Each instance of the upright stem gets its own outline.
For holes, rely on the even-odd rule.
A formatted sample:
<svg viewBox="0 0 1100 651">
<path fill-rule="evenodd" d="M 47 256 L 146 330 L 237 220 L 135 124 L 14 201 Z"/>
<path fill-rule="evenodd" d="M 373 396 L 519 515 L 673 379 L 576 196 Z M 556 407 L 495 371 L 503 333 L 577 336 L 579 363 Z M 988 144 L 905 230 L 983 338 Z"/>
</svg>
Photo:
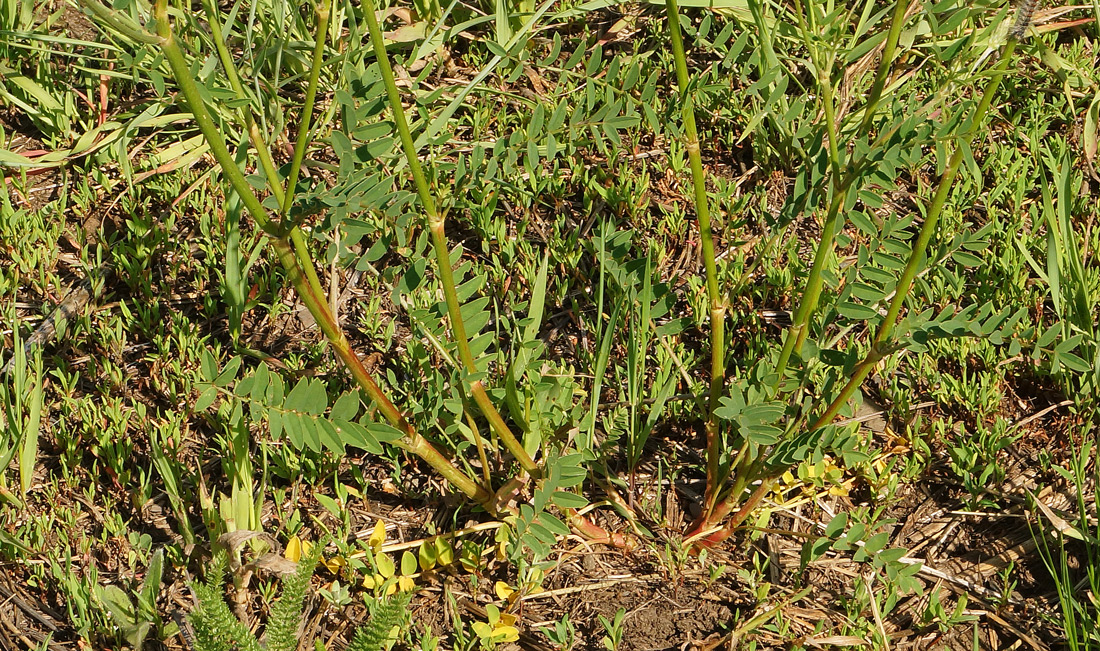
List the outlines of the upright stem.
<svg viewBox="0 0 1100 651">
<path fill-rule="evenodd" d="M 273 247 L 292 284 L 339 357 L 389 422 L 404 433 L 400 446 L 422 458 L 456 488 L 483 505 L 492 505 L 492 494 L 457 468 L 417 432 L 381 390 L 354 351 L 328 309 L 323 293 L 315 292 L 304 273 L 294 246 L 286 235 L 280 234 L 242 174 L 202 100 L 180 48 L 171 30 L 167 12 L 167 0 L 157 0 L 155 7 L 156 26 L 159 42 L 187 104 L 228 181 L 239 194 L 245 206 L 262 229 L 270 235 Z"/>
<path fill-rule="evenodd" d="M 971 144 L 986 116 L 1001 83 L 1017 44 L 1017 39 L 1009 39 L 1006 43 L 999 61 L 991 73 L 991 77 L 980 102 L 974 111 L 968 129 L 956 139 L 956 148 L 943 175 L 909 259 L 899 280 L 885 319 L 875 339 L 875 344 L 883 344 L 892 334 L 899 314 L 913 282 L 924 261 L 925 253 L 936 228 L 938 221 L 954 180 L 963 160 L 964 152 Z"/>
<path fill-rule="evenodd" d="M 212 0 L 203 0 L 203 6 L 216 50 L 231 87 L 240 100 L 251 100 L 240 80 L 239 73 L 225 43 L 221 28 L 221 17 L 217 7 Z M 256 123 L 250 107 L 245 106 L 240 110 L 249 138 L 256 152 L 268 182 L 268 187 L 281 206 L 284 194 L 270 150 Z"/>
<path fill-rule="evenodd" d="M 289 205 L 293 198 L 294 190 L 293 186 L 288 186 L 288 191 L 284 192 L 269 148 L 257 125 L 250 107 L 243 107 L 241 113 L 249 138 L 256 152 L 265 175 L 268 181 L 268 187 L 280 206 Z M 226 72 L 231 87 L 239 99 L 246 100 L 250 99 L 242 84 L 235 64 L 226 46 L 222 35 L 220 14 L 212 0 L 203 0 L 203 6 L 219 58 Z M 303 234 L 297 224 L 291 224 L 290 229 L 290 237 L 302 266 L 307 281 L 316 293 L 323 294 L 319 279 L 313 266 Z M 327 24 L 324 29 L 318 28 L 318 43 L 314 51 L 313 70 L 319 71 L 320 55 L 318 51 L 323 49 L 323 38 L 327 31 Z M 312 90 L 314 96 L 316 91 L 316 75 L 311 75 Z M 312 100 L 307 89 L 307 97 L 312 108 Z M 285 230 L 284 219 L 280 223 L 280 227 Z M 308 123 L 308 113 L 305 117 Z"/>
<path fill-rule="evenodd" d="M 724 385 L 724 325 L 725 303 L 719 292 L 711 218 L 706 190 L 706 177 L 703 167 L 692 99 L 689 89 L 690 81 L 679 21 L 677 0 L 666 0 L 667 11 L 681 105 L 685 144 L 692 172 L 696 211 L 699 223 L 700 238 L 705 269 L 710 312 L 711 374 L 706 419 L 707 457 L 707 481 L 704 500 L 704 512 L 711 510 L 717 495 L 721 444 L 715 413 Z"/>
<path fill-rule="evenodd" d="M 927 250 L 955 178 L 961 166 L 964 154 L 983 123 L 1009 64 L 1019 38 L 1016 34 L 1010 34 L 995 68 L 991 71 L 989 81 L 965 131 L 955 137 L 956 144 L 929 208 L 923 225 L 898 283 L 886 316 L 875 337 L 866 358 L 858 365 L 840 393 L 809 427 L 810 432 L 830 423 L 862 384 L 868 375 L 890 351 L 890 346 L 897 319 L 921 266 L 925 260 Z M 748 516 L 775 484 L 778 470 L 766 470 L 758 458 L 743 474 L 734 490 L 712 509 L 709 518 L 698 520 L 688 535 L 702 533 L 720 522 L 736 509 L 735 513 L 721 529 L 695 542 L 697 546 L 710 547 L 727 538 Z M 757 480 L 761 482 L 745 501 L 741 502 L 741 493 L 749 480 Z M 851 174 L 839 188 L 846 192 L 853 179 Z M 830 216 L 843 202 L 834 200 L 830 207 Z M 785 344 L 784 350 L 788 357 L 790 352 Z M 901 21 L 896 11 L 895 21 Z M 790 334 L 787 340 L 797 340 Z"/>
<path fill-rule="evenodd" d="M 821 237 L 800 303 L 793 318 L 793 326 L 788 330 L 776 367 L 776 381 L 781 382 L 791 355 L 800 351 L 810 330 L 810 324 L 817 309 L 824 284 L 824 268 L 835 247 L 836 235 L 842 222 L 840 212 L 845 203 L 849 185 L 843 173 L 844 163 L 839 146 L 839 133 L 836 121 L 833 90 L 830 67 L 823 62 L 807 27 L 801 0 L 795 0 L 795 7 L 800 31 L 814 67 L 818 83 L 821 87 L 828 142 L 828 155 L 832 172 L 833 194 L 826 217 L 822 225 Z"/>
<path fill-rule="evenodd" d="M 467 336 L 455 287 L 444 228 L 445 218 L 438 212 L 429 185 L 421 167 L 393 73 L 385 48 L 385 44 L 381 29 L 374 12 L 373 1 L 365 4 L 365 13 L 374 51 L 386 88 L 400 140 L 410 168 L 419 197 L 424 208 L 433 243 L 438 271 L 448 310 L 451 326 L 465 372 L 470 375 L 476 374 L 477 370 Z M 490 399 L 481 380 L 470 380 L 470 390 L 475 402 L 505 446 L 529 474 L 537 475 L 540 469 L 508 427 Z"/>
<path fill-rule="evenodd" d="M 915 279 L 925 261 L 928 246 L 935 232 L 942 210 L 963 160 L 964 152 L 970 145 L 984 120 L 1000 85 L 1018 41 L 1015 37 L 1010 37 L 1003 48 L 1000 60 L 994 68 L 981 100 L 975 109 L 966 131 L 956 137 L 956 145 L 943 174 L 909 258 L 897 285 L 886 315 L 872 343 L 871 348 L 866 357 L 856 368 L 839 395 L 833 400 L 822 415 L 811 425 L 811 429 L 819 428 L 831 422 L 882 358 L 893 334 L 898 317 Z"/>
<path fill-rule="evenodd" d="M 863 118 L 859 129 L 859 133 L 864 133 L 868 130 L 876 108 L 884 90 L 887 77 L 892 66 L 902 26 L 903 26 L 909 2 L 908 0 L 897 0 L 886 42 L 883 49 L 875 79 L 868 95 Z"/>
<path fill-rule="evenodd" d="M 332 7 L 336 0 L 329 0 L 326 6 L 326 0 L 317 0 L 316 16 L 317 20 L 317 30 L 309 79 L 305 96 L 290 170 L 287 181 L 287 190 L 281 206 L 284 221 L 289 215 L 296 188 L 297 181 L 308 140 L 325 43 L 327 38 Z"/>
<path fill-rule="evenodd" d="M 202 0 L 202 6 L 207 16 L 207 20 L 214 45 L 226 74 L 231 87 L 240 99 L 245 99 L 246 95 L 237 69 L 225 43 L 221 28 L 221 20 L 220 13 L 213 0 Z M 247 110 L 242 110 L 247 119 L 251 119 L 251 112 Z"/>
<path fill-rule="evenodd" d="M 776 365 L 776 383 L 781 382 L 790 358 L 794 351 L 800 350 L 809 332 L 810 323 L 820 300 L 824 285 L 824 267 L 833 251 L 837 232 L 841 223 L 840 210 L 846 200 L 847 188 L 843 186 L 835 191 L 822 226 L 821 239 L 811 267 L 801 301 L 792 319 L 793 324 L 788 331 Z"/>
<path fill-rule="evenodd" d="M 282 198 L 280 226 L 285 230 L 289 228 L 290 237 L 296 252 L 306 271 L 307 280 L 312 290 L 323 297 L 324 293 L 312 262 L 304 236 L 298 224 L 290 218 L 290 211 L 296 192 L 296 184 L 308 140 L 323 54 L 328 32 L 333 0 L 329 0 L 330 4 L 326 5 L 324 0 L 317 0 L 317 29 L 309 80 L 307 87 L 285 194 Z M 273 182 L 278 183 L 277 176 Z"/>
<path fill-rule="evenodd" d="M 839 216 L 858 171 L 859 164 L 849 163 L 846 176 L 839 173 L 843 166 L 837 145 L 838 131 L 835 119 L 832 83 L 822 66 L 817 50 L 810 41 L 802 11 L 801 1 L 796 0 L 799 26 L 818 74 L 826 76 L 818 81 L 822 84 L 829 141 L 829 153 L 833 171 L 834 191 L 822 229 L 822 237 L 814 259 L 802 300 L 793 318 L 793 324 L 786 337 L 776 367 L 777 382 L 781 380 L 792 353 L 801 349 L 809 332 L 809 324 L 820 300 L 823 284 L 823 267 L 833 249 L 836 234 L 841 222 Z M 866 103 L 864 118 L 854 137 L 858 138 L 867 132 L 872 117 L 881 98 L 895 55 L 908 4 L 907 0 L 898 0 L 874 82 Z"/>
</svg>

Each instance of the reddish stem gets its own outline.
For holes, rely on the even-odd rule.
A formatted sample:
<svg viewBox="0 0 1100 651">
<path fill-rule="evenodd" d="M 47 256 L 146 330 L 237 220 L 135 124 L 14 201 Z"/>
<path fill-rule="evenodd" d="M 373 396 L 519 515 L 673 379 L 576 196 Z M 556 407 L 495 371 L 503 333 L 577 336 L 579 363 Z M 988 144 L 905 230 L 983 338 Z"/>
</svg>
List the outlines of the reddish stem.
<svg viewBox="0 0 1100 651">
<path fill-rule="evenodd" d="M 594 543 L 607 545 L 621 549 L 630 550 L 635 547 L 635 540 L 620 533 L 610 532 L 592 522 L 584 516 L 577 514 L 573 509 L 568 509 L 567 513 L 570 525 L 582 536 Z"/>
<path fill-rule="evenodd" d="M 754 491 L 722 528 L 693 542 L 694 548 L 712 548 L 726 539 L 738 528 L 759 504 L 767 493 L 771 490 L 774 480 L 765 479 Z M 708 519 L 703 514 L 693 524 L 687 535 L 688 539 L 719 524 L 737 504 L 736 495 L 730 495 L 718 505 Z"/>
</svg>

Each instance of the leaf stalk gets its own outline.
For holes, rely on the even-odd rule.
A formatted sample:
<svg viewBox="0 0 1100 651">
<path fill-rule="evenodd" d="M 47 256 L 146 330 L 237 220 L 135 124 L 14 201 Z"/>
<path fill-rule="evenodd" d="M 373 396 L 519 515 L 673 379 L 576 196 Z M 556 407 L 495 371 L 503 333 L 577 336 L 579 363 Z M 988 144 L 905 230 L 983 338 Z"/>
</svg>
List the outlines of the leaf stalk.
<svg viewBox="0 0 1100 651">
<path fill-rule="evenodd" d="M 706 175 L 703 168 L 685 51 L 679 21 L 677 0 L 666 0 L 666 4 L 684 127 L 684 144 L 688 155 L 692 173 L 695 205 L 699 226 L 702 254 L 705 270 L 709 305 L 711 358 L 709 388 L 705 424 L 707 444 L 706 460 L 707 478 L 704 500 L 704 513 L 709 512 L 716 500 L 720 473 L 721 439 L 715 412 L 725 384 L 725 345 L 724 325 L 726 305 L 719 291 L 719 287 L 711 217 L 706 189 Z"/>
<path fill-rule="evenodd" d="M 986 116 L 1019 40 L 1011 35 L 1006 42 L 998 62 L 992 72 L 980 102 L 972 114 L 968 128 L 955 138 L 956 144 L 927 212 L 925 219 L 898 283 L 884 319 L 877 332 L 867 356 L 856 368 L 840 393 L 810 428 L 814 430 L 831 422 L 882 358 L 891 341 L 899 315 L 915 279 L 926 259 L 927 249 L 937 227 L 940 216 L 963 160 L 965 152 L 971 144 Z"/>
<path fill-rule="evenodd" d="M 443 290 L 453 334 L 465 372 L 469 375 L 475 375 L 477 370 L 468 339 L 455 287 L 448 246 L 444 230 L 445 217 L 438 211 L 428 182 L 421 166 L 386 50 L 383 35 L 376 16 L 373 2 L 367 2 L 364 11 L 375 57 L 379 65 L 401 144 L 411 171 L 416 189 L 425 213 L 433 244 L 439 277 Z M 469 388 L 474 400 L 503 444 L 527 472 L 533 476 L 539 476 L 539 468 L 507 425 L 489 397 L 481 380 L 470 380 Z"/>
<path fill-rule="evenodd" d="M 167 11 L 167 0 L 157 0 L 154 11 L 159 42 L 182 94 L 213 154 L 227 179 L 259 226 L 271 236 L 271 243 L 294 288 L 341 360 L 387 420 L 404 434 L 399 446 L 420 457 L 457 489 L 483 505 L 492 504 L 492 494 L 456 467 L 414 429 L 404 416 L 384 394 L 355 352 L 329 310 L 323 294 L 312 287 L 302 268 L 312 268 L 312 262 L 293 242 L 294 228 L 290 235 L 282 234 L 272 221 L 258 198 L 251 189 L 234 159 L 203 101 L 181 50 L 171 29 Z"/>
</svg>

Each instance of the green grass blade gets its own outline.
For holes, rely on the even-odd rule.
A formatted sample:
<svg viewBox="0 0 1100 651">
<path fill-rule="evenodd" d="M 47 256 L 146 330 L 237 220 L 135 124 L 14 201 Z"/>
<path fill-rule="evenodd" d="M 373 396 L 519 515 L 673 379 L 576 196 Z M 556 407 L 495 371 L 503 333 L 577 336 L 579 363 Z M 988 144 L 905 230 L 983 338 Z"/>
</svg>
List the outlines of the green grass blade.
<svg viewBox="0 0 1100 651">
<path fill-rule="evenodd" d="M 28 411 L 26 425 L 22 433 L 19 458 L 20 488 L 24 499 L 31 487 L 38 450 L 41 417 L 43 405 L 44 380 L 41 350 L 35 350 L 33 377 L 31 380 L 34 384 L 27 406 Z"/>
<path fill-rule="evenodd" d="M 590 411 L 587 418 L 587 427 L 588 433 L 586 439 L 580 446 L 585 452 L 594 453 L 594 431 L 600 403 L 603 380 L 607 370 L 612 345 L 620 317 L 620 309 L 617 305 L 612 312 L 607 327 L 603 329 L 602 334 L 598 339 L 599 345 L 599 351 L 595 365 Z"/>
<path fill-rule="evenodd" d="M 534 341 L 538 336 L 541 327 L 545 306 L 547 281 L 549 258 L 549 253 L 545 253 L 543 257 L 532 291 L 531 295 L 527 326 L 525 327 L 523 341 L 525 342 Z"/>
<path fill-rule="evenodd" d="M 431 121 L 426 129 L 415 142 L 415 149 L 419 151 L 443 131 L 451 121 L 456 111 L 466 103 L 466 99 L 473 90 L 480 87 L 482 83 L 499 65 L 504 59 L 499 55 L 494 55 L 484 67 L 461 89 L 456 94 L 453 100 Z M 524 23 L 523 27 L 515 32 L 503 49 L 508 50 L 515 46 L 519 39 L 524 38 L 533 31 L 534 27 L 542 17 L 553 5 L 556 0 L 546 0 L 530 18 Z"/>
</svg>

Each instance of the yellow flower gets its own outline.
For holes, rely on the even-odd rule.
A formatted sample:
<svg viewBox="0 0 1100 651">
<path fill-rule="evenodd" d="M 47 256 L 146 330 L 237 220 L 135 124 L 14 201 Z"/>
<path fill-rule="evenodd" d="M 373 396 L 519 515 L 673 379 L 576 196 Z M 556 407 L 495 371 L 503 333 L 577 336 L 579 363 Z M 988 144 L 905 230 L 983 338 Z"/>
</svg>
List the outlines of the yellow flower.
<svg viewBox="0 0 1100 651">
<path fill-rule="evenodd" d="M 368 539 L 368 546 L 376 552 L 380 550 L 386 539 L 386 531 L 384 523 L 380 520 L 378 520 L 371 535 Z"/>
<path fill-rule="evenodd" d="M 338 555 L 327 559 L 323 559 L 322 563 L 328 570 L 334 574 L 339 574 L 342 569 L 347 566 L 347 560 L 343 557 Z"/>
<path fill-rule="evenodd" d="M 487 622 L 475 622 L 472 626 L 474 631 L 483 641 L 491 643 L 500 643 L 515 642 L 519 637 L 519 631 L 514 625 L 517 620 L 515 615 L 508 613 L 501 613 L 496 606 L 490 604 L 486 606 Z"/>
<path fill-rule="evenodd" d="M 497 581 L 494 585 L 494 590 L 499 599 L 506 602 L 516 591 L 502 581 Z"/>
<path fill-rule="evenodd" d="M 284 551 L 284 557 L 293 562 L 297 563 L 304 554 L 308 554 L 312 545 L 309 543 L 300 539 L 296 534 L 288 540 L 286 548 Z"/>
</svg>

